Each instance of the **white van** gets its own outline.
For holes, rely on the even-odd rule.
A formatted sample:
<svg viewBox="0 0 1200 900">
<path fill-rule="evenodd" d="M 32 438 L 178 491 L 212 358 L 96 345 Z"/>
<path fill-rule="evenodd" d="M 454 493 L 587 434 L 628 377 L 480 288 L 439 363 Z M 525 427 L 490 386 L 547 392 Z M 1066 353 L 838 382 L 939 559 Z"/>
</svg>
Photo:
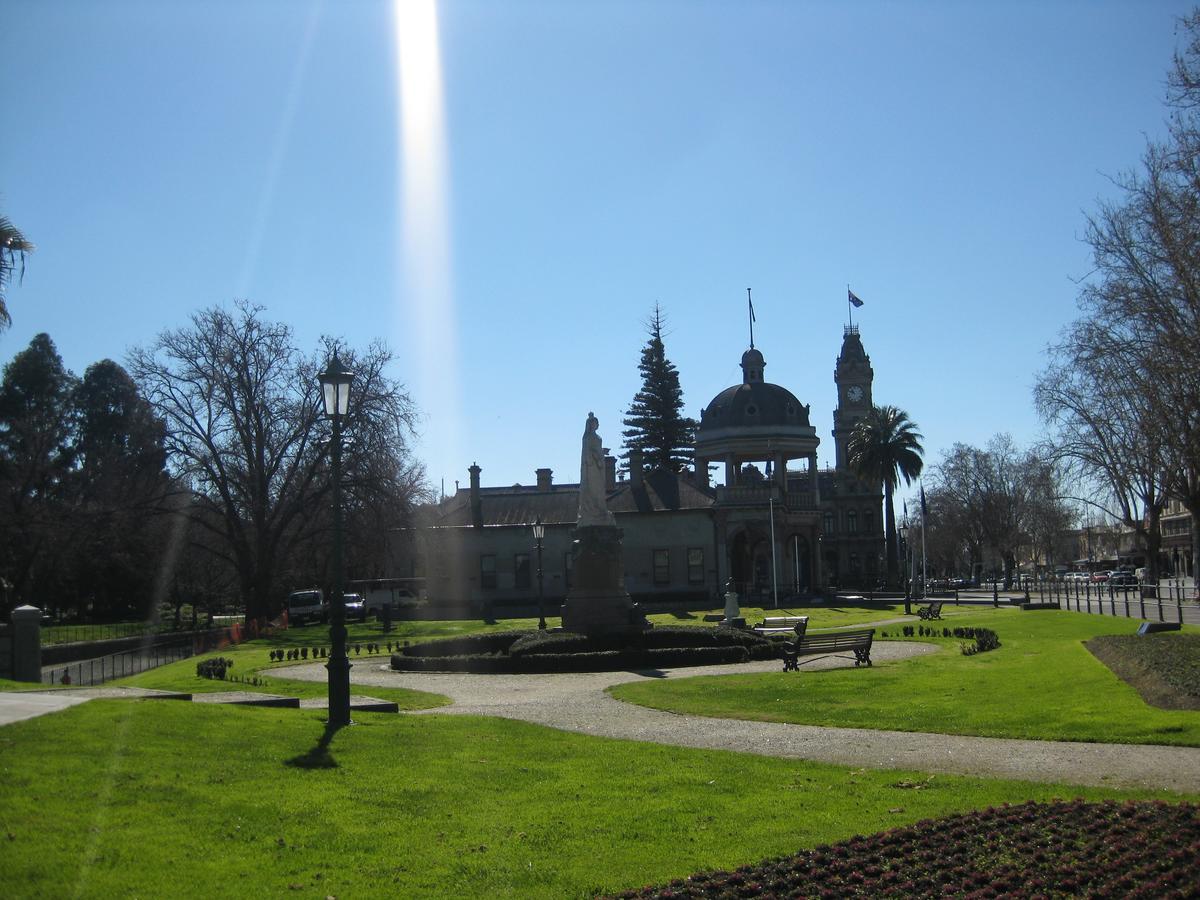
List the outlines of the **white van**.
<svg viewBox="0 0 1200 900">
<path fill-rule="evenodd" d="M 287 608 L 289 624 L 295 625 L 310 621 L 326 621 L 328 611 L 323 592 L 318 589 L 313 589 L 293 592 L 287 597 Z"/>
</svg>

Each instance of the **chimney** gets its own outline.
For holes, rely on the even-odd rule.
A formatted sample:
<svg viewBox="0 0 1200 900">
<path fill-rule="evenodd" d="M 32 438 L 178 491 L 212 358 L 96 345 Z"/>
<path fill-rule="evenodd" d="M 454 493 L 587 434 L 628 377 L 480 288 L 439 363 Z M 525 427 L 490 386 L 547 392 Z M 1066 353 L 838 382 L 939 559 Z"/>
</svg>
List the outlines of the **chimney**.
<svg viewBox="0 0 1200 900">
<path fill-rule="evenodd" d="M 538 492 L 549 492 L 552 488 L 552 470 L 548 468 L 540 468 L 536 470 L 537 488 Z"/>
<path fill-rule="evenodd" d="M 643 475 L 644 455 L 642 449 L 631 448 L 629 454 L 629 464 L 630 480 L 634 489 L 642 487 Z"/>
<path fill-rule="evenodd" d="M 606 453 L 604 458 L 605 472 L 605 488 L 606 492 L 611 492 L 615 490 L 616 486 L 616 458 Z"/>
<path fill-rule="evenodd" d="M 480 491 L 480 478 L 481 468 L 474 463 L 469 469 L 470 477 L 470 501 L 472 525 L 476 528 L 482 528 L 483 524 Z"/>
</svg>

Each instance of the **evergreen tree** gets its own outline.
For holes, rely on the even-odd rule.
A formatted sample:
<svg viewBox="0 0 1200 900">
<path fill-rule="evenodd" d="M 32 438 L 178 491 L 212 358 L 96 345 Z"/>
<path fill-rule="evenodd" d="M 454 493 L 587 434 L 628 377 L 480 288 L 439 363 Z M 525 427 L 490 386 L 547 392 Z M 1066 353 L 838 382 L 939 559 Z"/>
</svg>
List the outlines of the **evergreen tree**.
<svg viewBox="0 0 1200 900">
<path fill-rule="evenodd" d="M 76 378 L 67 371 L 49 335 L 41 333 L 5 366 L 0 384 L 0 573 L 12 590 L 6 590 L 10 606 L 24 602 L 45 602 L 63 588 L 63 558 L 71 540 L 66 486 L 73 463 L 72 437 L 75 429 L 71 401 Z"/>
<path fill-rule="evenodd" d="M 642 450 L 647 468 L 679 472 L 689 465 L 693 459 L 696 421 L 682 415 L 684 406 L 677 368 L 666 357 L 662 336 L 665 320 L 657 304 L 648 326 L 649 340 L 642 351 L 639 369 L 643 378 L 642 388 L 634 397 L 622 423 L 627 427 L 623 434 L 625 450 L 622 459 L 628 460 L 632 450 Z"/>
</svg>

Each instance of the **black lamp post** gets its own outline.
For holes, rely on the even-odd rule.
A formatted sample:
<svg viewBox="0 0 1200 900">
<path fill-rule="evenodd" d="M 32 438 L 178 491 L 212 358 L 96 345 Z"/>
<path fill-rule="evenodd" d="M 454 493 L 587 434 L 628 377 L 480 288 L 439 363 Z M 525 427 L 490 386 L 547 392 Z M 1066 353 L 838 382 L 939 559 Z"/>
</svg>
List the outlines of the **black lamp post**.
<svg viewBox="0 0 1200 900">
<path fill-rule="evenodd" d="M 539 613 L 539 630 L 545 630 L 547 626 L 544 614 L 543 567 L 542 558 L 545 527 L 539 516 L 532 527 L 537 554 L 538 609 Z"/>
<path fill-rule="evenodd" d="M 905 615 L 911 615 L 911 586 L 909 576 L 909 563 L 906 540 L 908 528 L 906 523 L 901 525 L 897 528 L 899 549 L 903 557 L 903 571 Z"/>
<path fill-rule="evenodd" d="M 343 593 L 341 476 L 342 421 L 349 411 L 350 386 L 355 375 L 339 361 L 336 349 L 325 370 L 318 375 L 322 388 L 325 412 L 332 422 L 332 441 L 331 445 L 334 529 L 332 565 L 333 571 L 333 596 L 331 600 L 331 655 L 326 667 L 328 674 L 328 724 L 333 727 L 350 725 L 350 667 L 346 645 L 345 604 Z"/>
</svg>

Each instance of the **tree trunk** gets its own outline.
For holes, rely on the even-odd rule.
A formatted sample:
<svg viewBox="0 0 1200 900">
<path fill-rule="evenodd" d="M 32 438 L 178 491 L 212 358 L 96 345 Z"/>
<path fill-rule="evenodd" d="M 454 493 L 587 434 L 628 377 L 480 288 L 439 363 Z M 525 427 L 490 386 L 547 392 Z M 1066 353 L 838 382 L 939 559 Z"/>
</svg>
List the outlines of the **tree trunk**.
<svg viewBox="0 0 1200 900">
<path fill-rule="evenodd" d="M 885 491 L 885 533 L 886 549 L 887 583 L 889 588 L 896 588 L 899 582 L 898 571 L 899 570 L 893 492 L 890 482 L 885 479 L 884 483 Z"/>
</svg>

